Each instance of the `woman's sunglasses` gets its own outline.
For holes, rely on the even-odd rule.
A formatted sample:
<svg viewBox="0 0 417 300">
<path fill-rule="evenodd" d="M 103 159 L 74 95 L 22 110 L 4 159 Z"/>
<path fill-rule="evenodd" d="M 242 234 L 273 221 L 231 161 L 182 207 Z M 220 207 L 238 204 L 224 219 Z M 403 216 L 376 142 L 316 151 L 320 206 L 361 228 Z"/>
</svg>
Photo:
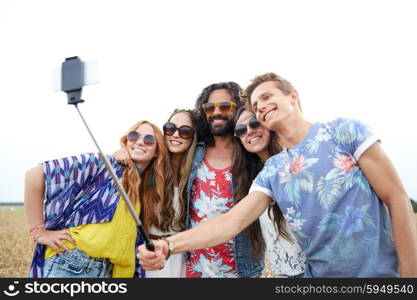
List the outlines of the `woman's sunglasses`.
<svg viewBox="0 0 417 300">
<path fill-rule="evenodd" d="M 127 136 L 127 140 L 133 143 L 137 142 L 142 136 L 141 135 L 141 134 L 136 131 L 131 131 Z M 154 135 L 148 134 L 143 137 L 143 143 L 148 146 L 151 146 L 156 143 L 156 140 Z"/>
<path fill-rule="evenodd" d="M 178 133 L 180 137 L 186 139 L 190 139 L 192 138 L 194 134 L 194 130 L 192 127 L 185 125 L 178 127 L 173 123 L 172 122 L 168 122 L 163 125 L 163 131 L 164 135 L 168 136 L 172 136 L 178 129 Z"/>
<path fill-rule="evenodd" d="M 222 101 L 224 102 L 212 103 L 204 103 L 202 106 L 203 110 L 207 116 L 209 116 L 213 114 L 215 110 L 216 107 L 219 107 L 220 111 L 225 114 L 230 112 L 233 108 L 237 106 L 236 103 L 228 101 Z"/>
<path fill-rule="evenodd" d="M 236 137 L 241 138 L 245 135 L 247 134 L 248 128 L 247 129 L 248 125 L 251 129 L 255 129 L 259 127 L 260 126 L 260 122 L 257 120 L 255 116 L 253 116 L 249 121 L 247 125 L 245 124 L 240 124 L 236 126 L 234 132 Z"/>
</svg>

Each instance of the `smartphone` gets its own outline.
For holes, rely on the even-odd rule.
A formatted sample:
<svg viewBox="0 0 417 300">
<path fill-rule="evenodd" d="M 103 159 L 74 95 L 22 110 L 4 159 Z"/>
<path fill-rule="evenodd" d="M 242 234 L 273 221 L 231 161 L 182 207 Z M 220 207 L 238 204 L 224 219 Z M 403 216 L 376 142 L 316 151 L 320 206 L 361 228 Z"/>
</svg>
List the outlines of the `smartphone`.
<svg viewBox="0 0 417 300">
<path fill-rule="evenodd" d="M 53 83 L 52 81 L 54 91 L 64 91 L 64 90 L 81 88 L 86 85 L 89 85 L 99 83 L 99 67 L 98 60 L 84 61 L 81 68 L 75 65 L 66 65 L 64 72 L 62 64 L 59 68 L 54 69 L 53 74 Z"/>
</svg>

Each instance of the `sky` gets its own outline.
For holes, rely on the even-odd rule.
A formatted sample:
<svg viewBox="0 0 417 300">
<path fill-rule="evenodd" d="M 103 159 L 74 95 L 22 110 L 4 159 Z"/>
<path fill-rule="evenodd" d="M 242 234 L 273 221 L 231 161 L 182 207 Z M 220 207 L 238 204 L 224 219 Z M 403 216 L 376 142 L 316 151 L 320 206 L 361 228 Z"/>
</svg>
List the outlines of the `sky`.
<svg viewBox="0 0 417 300">
<path fill-rule="evenodd" d="M 195 100 L 203 88 L 215 82 L 234 81 L 245 87 L 255 75 L 273 71 L 291 81 L 299 93 L 305 117 L 311 121 L 329 121 L 339 117 L 356 118 L 368 124 L 382 141 L 383 148 L 394 164 L 410 197 L 417 199 L 417 144 L 416 123 L 417 93 L 417 43 L 415 37 L 417 22 L 415 1 L 397 0 L 384 1 L 266 0 L 249 1 L 235 0 L 188 1 L 184 0 L 135 1 L 119 0 L 115 1 L 1 0 L 0 5 L 0 104 L 0 202 L 23 202 L 25 171 L 43 161 L 86 152 L 97 152 L 95 147 L 74 107 L 66 104 L 66 94 L 53 91 L 53 70 L 61 65 L 66 57 L 79 56 L 83 61 L 99 60 L 99 83 L 83 88 L 83 103 L 79 107 L 104 152 L 111 153 L 119 148 L 119 139 L 137 120 L 148 119 L 161 126 L 175 108 L 193 108 Z"/>
</svg>

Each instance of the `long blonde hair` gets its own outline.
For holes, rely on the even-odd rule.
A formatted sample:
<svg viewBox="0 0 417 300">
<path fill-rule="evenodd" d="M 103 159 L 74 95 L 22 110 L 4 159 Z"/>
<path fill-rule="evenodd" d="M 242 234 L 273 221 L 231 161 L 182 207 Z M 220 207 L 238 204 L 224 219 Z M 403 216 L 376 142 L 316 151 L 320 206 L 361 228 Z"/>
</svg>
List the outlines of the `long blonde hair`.
<svg viewBox="0 0 417 300">
<path fill-rule="evenodd" d="M 145 120 L 138 122 L 130 128 L 128 132 L 120 138 L 120 146 L 129 153 L 127 146 L 127 134 L 132 131 L 136 130 L 143 124 L 149 124 L 153 129 L 156 140 L 156 155 L 151 161 L 146 169 L 145 168 L 140 175 L 135 164 L 131 159 L 123 171 L 122 184 L 134 205 L 138 200 L 141 207 L 141 219 L 146 230 L 148 230 L 152 224 L 161 230 L 167 230 L 169 223 L 165 219 L 166 211 L 163 209 L 173 205 L 165 202 L 170 200 L 165 198 L 165 188 L 166 178 L 172 177 L 172 172 L 170 175 L 170 170 L 166 145 L 165 147 L 164 138 L 160 130 L 155 124 Z"/>
</svg>

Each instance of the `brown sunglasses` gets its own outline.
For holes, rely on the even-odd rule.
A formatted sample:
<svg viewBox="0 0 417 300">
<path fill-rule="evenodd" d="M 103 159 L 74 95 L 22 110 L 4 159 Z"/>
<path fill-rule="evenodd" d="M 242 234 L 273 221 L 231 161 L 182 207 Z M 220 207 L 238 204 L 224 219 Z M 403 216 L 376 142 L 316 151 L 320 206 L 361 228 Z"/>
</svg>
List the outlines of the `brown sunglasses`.
<svg viewBox="0 0 417 300">
<path fill-rule="evenodd" d="M 137 142 L 142 137 L 140 133 L 136 131 L 131 131 L 127 136 L 127 140 L 133 143 Z M 150 146 L 156 143 L 156 139 L 154 135 L 148 134 L 143 137 L 143 143 L 148 146 Z"/>
<path fill-rule="evenodd" d="M 202 106 L 203 110 L 205 113 L 205 114 L 209 116 L 213 114 L 215 110 L 216 107 L 220 107 L 219 108 L 222 113 L 228 113 L 234 108 L 238 105 L 237 104 L 233 102 L 229 101 L 222 101 L 224 102 L 212 103 L 204 103 Z"/>
<path fill-rule="evenodd" d="M 194 129 L 191 127 L 187 125 L 185 125 L 178 127 L 174 123 L 170 122 L 168 122 L 163 125 L 163 131 L 164 135 L 168 136 L 172 136 L 178 129 L 178 133 L 180 137 L 186 139 L 190 139 L 193 137 L 194 133 Z"/>
</svg>

